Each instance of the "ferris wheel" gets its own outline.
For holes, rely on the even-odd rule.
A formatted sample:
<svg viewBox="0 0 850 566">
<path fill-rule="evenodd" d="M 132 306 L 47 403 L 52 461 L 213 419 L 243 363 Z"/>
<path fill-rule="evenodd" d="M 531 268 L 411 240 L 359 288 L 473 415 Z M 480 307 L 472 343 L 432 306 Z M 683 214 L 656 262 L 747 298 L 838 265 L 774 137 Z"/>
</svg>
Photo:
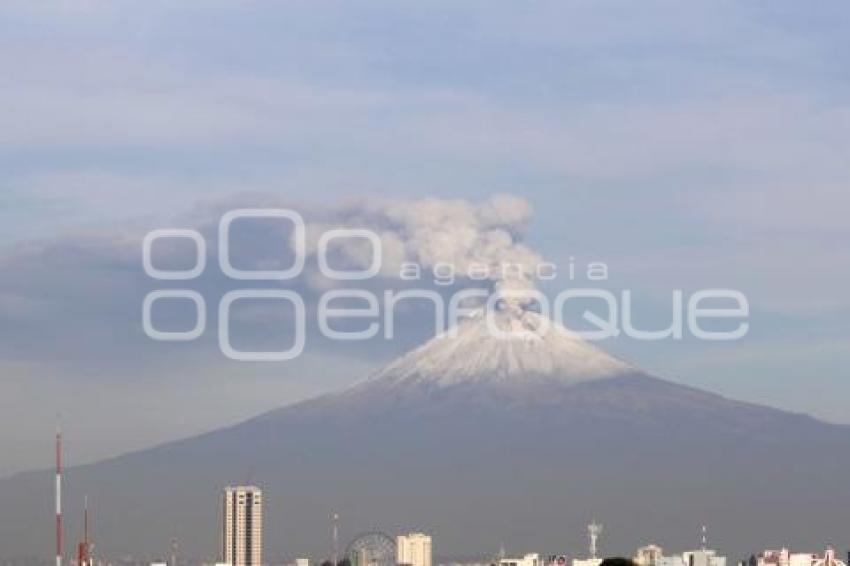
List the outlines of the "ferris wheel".
<svg viewBox="0 0 850 566">
<path fill-rule="evenodd" d="M 396 560 L 396 546 L 394 540 L 386 534 L 379 532 L 370 532 L 359 536 L 349 544 L 346 550 L 346 555 L 352 566 L 395 566 Z"/>
</svg>

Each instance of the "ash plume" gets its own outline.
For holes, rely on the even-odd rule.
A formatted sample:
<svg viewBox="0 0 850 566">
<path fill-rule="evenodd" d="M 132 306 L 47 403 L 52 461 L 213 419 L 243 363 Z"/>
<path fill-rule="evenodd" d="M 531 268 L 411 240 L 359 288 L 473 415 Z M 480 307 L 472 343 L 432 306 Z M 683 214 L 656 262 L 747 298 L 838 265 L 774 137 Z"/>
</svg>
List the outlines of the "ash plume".
<svg viewBox="0 0 850 566">
<path fill-rule="evenodd" d="M 461 277 L 474 278 L 497 289 L 534 289 L 534 271 L 543 258 L 522 242 L 533 213 L 532 206 L 523 198 L 498 194 L 477 205 L 464 200 L 427 199 L 412 201 L 386 200 L 360 200 L 312 215 L 307 222 L 307 254 L 316 253 L 321 234 L 331 228 L 367 228 L 375 232 L 381 241 L 383 256 L 380 275 L 388 279 L 399 279 L 405 264 L 415 264 L 429 271 L 452 268 Z M 370 244 L 362 239 L 337 239 L 332 249 L 335 259 L 352 268 L 363 269 L 369 265 L 372 255 Z"/>
</svg>

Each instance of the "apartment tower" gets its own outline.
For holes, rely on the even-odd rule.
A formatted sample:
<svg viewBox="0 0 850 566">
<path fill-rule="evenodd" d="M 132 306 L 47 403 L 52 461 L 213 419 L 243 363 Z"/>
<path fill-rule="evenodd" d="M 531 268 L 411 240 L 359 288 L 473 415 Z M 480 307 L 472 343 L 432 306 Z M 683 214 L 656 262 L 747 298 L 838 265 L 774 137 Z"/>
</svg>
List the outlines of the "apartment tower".
<svg viewBox="0 0 850 566">
<path fill-rule="evenodd" d="M 234 486 L 225 488 L 223 500 L 223 525 L 222 558 L 223 562 L 232 566 L 262 566 L 262 492 L 259 488 L 252 486 Z"/>
</svg>

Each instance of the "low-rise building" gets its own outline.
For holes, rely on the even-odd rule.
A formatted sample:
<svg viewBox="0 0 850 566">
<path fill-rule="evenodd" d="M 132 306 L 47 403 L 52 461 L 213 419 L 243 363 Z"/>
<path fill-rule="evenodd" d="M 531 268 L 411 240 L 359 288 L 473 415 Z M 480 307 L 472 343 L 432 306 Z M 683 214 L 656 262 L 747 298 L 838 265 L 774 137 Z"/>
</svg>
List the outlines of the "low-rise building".
<svg viewBox="0 0 850 566">
<path fill-rule="evenodd" d="M 396 541 L 396 564 L 400 565 L 415 566 L 432 566 L 432 537 L 426 534 L 416 532 L 397 536 Z"/>
<path fill-rule="evenodd" d="M 682 554 L 682 559 L 685 566 L 726 566 L 726 557 L 718 555 L 716 551 L 703 548 L 704 549 L 687 551 Z"/>
<path fill-rule="evenodd" d="M 758 566 L 846 566 L 845 562 L 836 558 L 835 551 L 831 548 L 827 548 L 822 557 L 815 553 L 797 552 L 792 552 L 787 548 L 783 548 L 779 550 L 766 550 L 759 554 L 757 562 Z"/>
<path fill-rule="evenodd" d="M 539 553 L 529 553 L 520 558 L 512 558 L 504 557 L 499 560 L 499 566 L 542 566 L 541 563 Z"/>
<path fill-rule="evenodd" d="M 661 560 L 663 557 L 663 548 L 654 544 L 650 544 L 645 546 L 638 548 L 633 559 L 633 560 L 637 566 L 660 566 Z"/>
</svg>

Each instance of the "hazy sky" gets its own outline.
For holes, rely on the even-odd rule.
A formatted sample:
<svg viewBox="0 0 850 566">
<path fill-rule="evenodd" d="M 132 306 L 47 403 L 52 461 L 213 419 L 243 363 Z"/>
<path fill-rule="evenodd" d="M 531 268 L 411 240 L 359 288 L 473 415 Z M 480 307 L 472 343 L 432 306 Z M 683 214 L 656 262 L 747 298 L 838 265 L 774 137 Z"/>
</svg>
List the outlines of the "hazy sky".
<svg viewBox="0 0 850 566">
<path fill-rule="evenodd" d="M 612 289 L 632 288 L 648 324 L 666 319 L 670 290 L 727 287 L 745 291 L 753 310 L 748 338 L 732 344 L 615 341 L 601 345 L 653 373 L 732 396 L 850 423 L 850 297 L 850 66 L 850 6 L 840 1 L 808 5 L 795 2 L 384 2 L 81 2 L 4 2 L 0 8 L 0 309 L 0 454 L 0 475 L 50 462 L 51 433 L 59 419 L 68 436 L 71 462 L 87 461 L 226 424 L 359 379 L 427 334 L 414 313 L 398 343 L 357 348 L 312 347 L 296 362 L 258 365 L 229 362 L 207 341 L 167 346 L 149 341 L 140 330 L 141 298 L 156 285 L 141 272 L 141 239 L 149 229 L 177 226 L 208 230 L 226 208 L 283 203 L 319 217 L 353 199 L 406 202 L 429 197 L 481 203 L 494 194 L 513 194 L 533 206 L 524 243 L 554 263 L 606 261 Z M 223 282 L 206 278 L 201 290 L 221 294 Z"/>
</svg>

